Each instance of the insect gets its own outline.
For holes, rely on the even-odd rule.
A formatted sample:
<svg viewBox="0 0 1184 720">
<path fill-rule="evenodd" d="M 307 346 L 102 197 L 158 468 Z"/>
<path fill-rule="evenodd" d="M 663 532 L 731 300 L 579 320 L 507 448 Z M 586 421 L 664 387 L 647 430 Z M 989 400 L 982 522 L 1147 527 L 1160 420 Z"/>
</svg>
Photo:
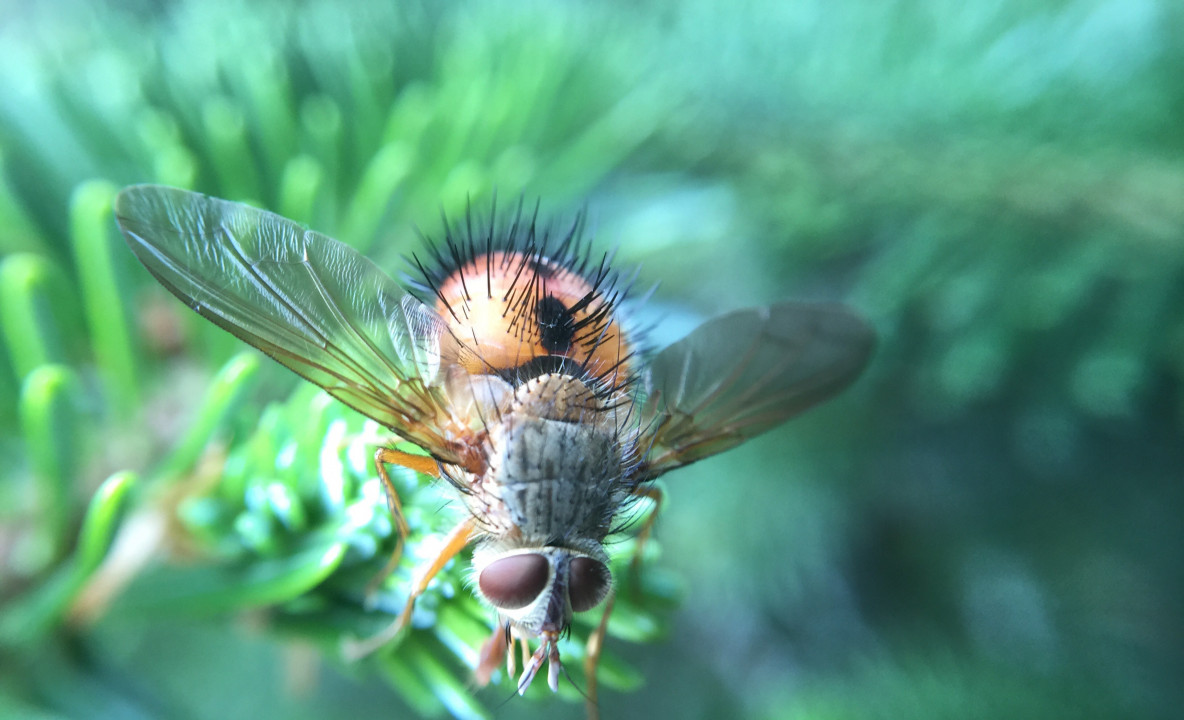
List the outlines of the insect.
<svg viewBox="0 0 1184 720">
<path fill-rule="evenodd" d="M 475 677 L 484 684 L 504 657 L 512 667 L 515 644 L 537 642 L 517 683 L 523 693 L 545 663 L 551 690 L 557 689 L 561 664 L 558 642 L 576 613 L 606 607 L 586 652 L 589 709 L 594 714 L 596 668 L 611 607 L 613 582 L 604 543 L 625 507 L 641 496 L 661 500 L 653 481 L 668 471 L 731 448 L 842 390 L 860 373 L 871 353 L 875 335 L 864 321 L 843 306 L 786 302 L 729 313 L 703 323 L 688 336 L 655 353 L 647 353 L 622 317 L 623 290 L 606 260 L 594 264 L 577 226 L 555 239 L 519 210 L 509 228 L 497 233 L 492 216 L 485 236 L 449 237 L 429 268 L 416 260 L 424 280 L 418 292 L 401 286 L 353 248 L 266 211 L 177 189 L 133 185 L 115 199 L 116 220 L 134 254 L 165 287 L 202 315 L 428 453 L 430 458 L 382 446 L 374 458 L 402 544 L 408 532 L 386 465 L 402 465 L 449 482 L 466 510 L 435 559 L 421 570 L 404 609 L 386 633 L 354 649 L 365 652 L 403 631 L 415 601 L 442 566 L 471 543 L 474 590 L 495 612 L 495 629 L 480 655 Z M 647 536 L 657 509 L 639 533 Z"/>
</svg>

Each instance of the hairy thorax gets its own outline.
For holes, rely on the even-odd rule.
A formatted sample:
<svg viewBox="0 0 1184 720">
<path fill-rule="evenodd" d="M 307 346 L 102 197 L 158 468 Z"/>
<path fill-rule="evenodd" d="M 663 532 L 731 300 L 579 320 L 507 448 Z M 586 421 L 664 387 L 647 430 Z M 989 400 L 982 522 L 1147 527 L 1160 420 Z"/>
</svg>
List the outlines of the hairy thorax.
<svg viewBox="0 0 1184 720">
<path fill-rule="evenodd" d="M 627 490 L 628 476 L 634 462 L 635 430 L 629 430 L 630 406 L 622 396 L 597 394 L 578 378 L 554 372 L 530 380 L 517 387 L 501 408 L 486 410 L 501 413 L 499 422 L 490 422 L 486 448 L 486 472 L 472 484 L 472 494 L 465 499 L 476 516 L 485 518 L 492 534 L 505 534 L 507 544 L 576 546 L 601 542 L 610 530 L 613 511 L 619 507 Z"/>
</svg>

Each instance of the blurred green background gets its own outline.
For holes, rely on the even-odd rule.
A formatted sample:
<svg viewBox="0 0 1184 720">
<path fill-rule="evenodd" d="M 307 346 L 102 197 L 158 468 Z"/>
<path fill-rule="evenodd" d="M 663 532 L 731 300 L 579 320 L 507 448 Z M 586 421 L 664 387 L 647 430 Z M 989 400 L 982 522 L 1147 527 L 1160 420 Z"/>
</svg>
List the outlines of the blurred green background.
<svg viewBox="0 0 1184 720">
<path fill-rule="evenodd" d="M 626 586 L 600 701 L 604 718 L 1172 718 L 1184 707 L 1184 91 L 1184 8 L 1166 0 L 942 2 L 353 3 L 213 0 L 157 3 L 0 3 L 0 691 L 0 716 L 27 718 L 477 717 L 581 717 L 578 692 L 513 699 L 511 684 L 472 694 L 463 660 L 486 631 L 455 567 L 431 593 L 409 641 L 387 656 L 351 669 L 330 658 L 340 634 L 377 628 L 359 596 L 391 542 L 365 456 L 378 432 L 183 310 L 137 266 L 115 231 L 109 205 L 118 186 L 150 180 L 260 204 L 356 245 L 391 271 L 441 227 L 438 214 L 538 197 L 545 213 L 567 218 L 586 204 L 599 242 L 658 292 L 635 312 L 661 345 L 717 311 L 784 298 L 844 299 L 875 323 L 882 340 L 869 372 L 840 399 L 740 449 L 676 473 L 640 586 Z M 438 488 L 401 476 L 418 537 L 446 526 Z M 379 604 L 397 608 L 406 577 L 395 576 Z"/>
</svg>

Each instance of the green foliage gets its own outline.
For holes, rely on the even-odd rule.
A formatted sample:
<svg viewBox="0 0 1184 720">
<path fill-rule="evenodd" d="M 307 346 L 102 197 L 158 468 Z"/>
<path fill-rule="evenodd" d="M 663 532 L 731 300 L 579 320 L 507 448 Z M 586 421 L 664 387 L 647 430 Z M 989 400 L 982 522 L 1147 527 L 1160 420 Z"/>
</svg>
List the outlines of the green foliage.
<svg viewBox="0 0 1184 720">
<path fill-rule="evenodd" d="M 413 533 L 402 564 L 367 603 L 365 589 L 394 545 L 370 459 L 379 429 L 287 376 L 163 294 L 126 252 L 109 215 L 112 193 L 130 182 L 160 182 L 263 205 L 359 247 L 388 268 L 419 247 L 413 227 L 436 233 L 439 213 L 540 198 L 544 214 L 569 213 L 585 200 L 623 267 L 640 262 L 640 285 L 662 280 L 656 299 L 636 312 L 661 346 L 705 313 L 786 297 L 844 298 L 873 319 L 882 341 L 868 376 L 836 404 L 729 455 L 688 468 L 669 480 L 669 503 L 637 587 L 628 571 L 602 672 L 605 716 L 900 717 L 1171 717 L 1180 705 L 1182 452 L 1184 361 L 1184 83 L 1184 12 L 1163 0 L 981 4 L 777 2 L 648 4 L 234 2 L 12 4 L 0 10 L 0 497 L 0 717 L 391 716 L 401 712 L 472 717 L 495 713 L 512 685 L 476 694 L 467 675 L 489 622 L 466 588 L 464 557 L 448 567 L 417 607 L 412 633 L 368 662 L 298 683 L 307 654 L 335 663 L 342 637 L 377 632 L 402 603 L 412 569 L 453 520 L 443 487 L 396 471 Z M 580 714 L 579 705 L 509 702 L 501 714 Z M 585 624 L 563 651 L 577 687 Z"/>
</svg>

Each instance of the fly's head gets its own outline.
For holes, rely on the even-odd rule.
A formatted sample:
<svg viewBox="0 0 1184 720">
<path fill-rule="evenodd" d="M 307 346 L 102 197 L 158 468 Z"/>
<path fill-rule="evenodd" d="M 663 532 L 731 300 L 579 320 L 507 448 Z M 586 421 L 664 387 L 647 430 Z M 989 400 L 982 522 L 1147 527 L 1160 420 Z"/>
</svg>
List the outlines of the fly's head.
<svg viewBox="0 0 1184 720">
<path fill-rule="evenodd" d="M 573 613 L 591 610 L 605 600 L 613 586 L 607 555 L 599 544 L 588 543 L 580 549 L 550 546 L 507 549 L 490 544 L 477 549 L 473 557 L 474 576 L 478 593 L 510 624 L 523 633 L 531 636 L 558 635 L 568 629 Z"/>
<path fill-rule="evenodd" d="M 492 541 L 474 550 L 473 565 L 475 586 L 481 597 L 498 611 L 500 622 L 519 638 L 539 637 L 540 645 L 525 668 L 518 684 L 519 693 L 524 692 L 545 659 L 550 662 L 548 681 L 553 690 L 557 687 L 560 664 L 557 642 L 570 625 L 573 613 L 591 610 L 605 601 L 613 588 L 607 554 L 599 543 L 588 541 L 578 548 L 551 546 L 509 547 Z M 478 668 L 479 676 L 491 668 Z"/>
</svg>

